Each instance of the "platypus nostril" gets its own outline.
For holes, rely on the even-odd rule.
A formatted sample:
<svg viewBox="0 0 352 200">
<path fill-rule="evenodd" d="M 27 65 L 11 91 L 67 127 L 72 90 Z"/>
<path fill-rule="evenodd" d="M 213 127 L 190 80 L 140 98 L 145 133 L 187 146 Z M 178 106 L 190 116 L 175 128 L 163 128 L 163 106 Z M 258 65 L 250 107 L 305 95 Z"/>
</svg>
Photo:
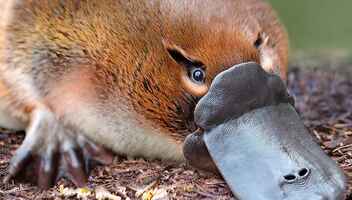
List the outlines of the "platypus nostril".
<svg viewBox="0 0 352 200">
<path fill-rule="evenodd" d="M 310 170 L 306 168 L 301 168 L 303 169 L 299 170 L 298 174 L 300 178 L 304 178 L 308 176 L 310 172 Z"/>
<path fill-rule="evenodd" d="M 293 173 L 285 175 L 283 177 L 286 183 L 294 183 L 301 180 L 305 179 L 309 176 L 310 172 L 311 171 L 307 168 L 302 168 L 299 170 L 295 172 L 297 173 Z"/>
<path fill-rule="evenodd" d="M 287 174 L 289 175 L 285 175 L 284 178 L 287 183 L 291 183 L 295 182 L 297 178 L 296 175 L 292 174 Z"/>
</svg>

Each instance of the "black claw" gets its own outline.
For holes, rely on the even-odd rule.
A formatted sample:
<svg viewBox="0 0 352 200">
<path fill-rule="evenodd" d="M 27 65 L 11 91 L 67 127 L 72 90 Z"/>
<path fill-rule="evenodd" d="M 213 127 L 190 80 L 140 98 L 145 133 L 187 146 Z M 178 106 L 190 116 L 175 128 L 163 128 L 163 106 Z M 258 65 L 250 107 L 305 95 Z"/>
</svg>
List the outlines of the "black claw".
<svg viewBox="0 0 352 200">
<path fill-rule="evenodd" d="M 39 174 L 37 182 L 38 187 L 44 190 L 49 189 L 52 185 L 52 179 L 53 173 L 52 175 L 51 171 L 45 171 L 41 165 L 39 172 L 40 176 Z"/>
<path fill-rule="evenodd" d="M 113 157 L 114 159 L 113 153 L 100 146 L 97 145 L 87 140 L 82 140 L 81 138 L 80 143 L 80 145 L 83 153 L 83 157 L 85 162 L 85 170 L 88 175 L 92 169 L 98 165 L 104 165 L 111 164 L 113 161 Z"/>
<path fill-rule="evenodd" d="M 88 178 L 85 172 L 85 163 L 83 157 L 83 155 L 78 151 L 73 150 L 69 150 L 69 151 L 64 153 L 63 155 L 65 162 L 65 166 L 66 174 L 71 181 L 78 187 L 82 187 L 86 186 Z"/>
<path fill-rule="evenodd" d="M 4 182 L 5 183 L 9 183 L 10 180 L 14 179 L 21 174 L 21 170 L 27 166 L 33 158 L 31 151 L 22 149 L 19 149 L 13 157 L 10 163 L 8 170 L 8 175 L 5 177 Z"/>
<path fill-rule="evenodd" d="M 111 164 L 113 161 L 113 154 L 105 149 L 105 148 L 98 146 L 92 143 L 86 143 L 84 146 L 84 152 L 86 155 L 84 156 L 88 157 L 93 160 L 105 165 L 106 164 Z"/>
<path fill-rule="evenodd" d="M 38 185 L 42 189 L 49 189 L 60 177 L 65 177 L 72 181 L 77 187 L 81 187 L 86 186 L 89 172 L 93 165 L 92 164 L 96 161 L 102 164 L 111 163 L 113 158 L 112 154 L 101 147 L 81 137 L 81 138 L 77 140 L 69 138 L 63 142 L 69 142 L 73 145 L 68 149 L 58 151 L 56 147 L 60 147 L 60 144 L 54 148 L 49 149 L 50 146 L 44 146 L 39 150 L 28 148 L 28 146 L 24 145 L 19 148 L 11 161 L 8 171 L 10 173 L 4 178 L 3 182 L 8 183 L 12 180 L 24 182 L 24 181 L 30 182 Z M 79 144 L 75 143 L 77 142 L 82 142 Z M 37 152 L 45 152 L 44 154 Z M 62 148 L 65 145 L 61 145 Z M 43 144 L 47 145 L 51 144 Z"/>
<path fill-rule="evenodd" d="M 47 189 L 51 187 L 54 183 L 57 177 L 58 165 L 58 153 L 50 153 L 49 155 L 42 158 L 40 162 L 40 166 L 38 172 L 38 177 L 37 182 L 38 186 L 42 189 Z"/>
</svg>

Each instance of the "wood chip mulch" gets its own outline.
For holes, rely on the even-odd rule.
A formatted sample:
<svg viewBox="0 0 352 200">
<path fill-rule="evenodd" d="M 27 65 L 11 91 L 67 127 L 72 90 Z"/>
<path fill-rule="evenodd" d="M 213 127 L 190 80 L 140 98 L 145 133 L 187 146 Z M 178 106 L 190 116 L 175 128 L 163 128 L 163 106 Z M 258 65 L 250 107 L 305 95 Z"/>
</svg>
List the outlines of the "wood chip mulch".
<svg viewBox="0 0 352 200">
<path fill-rule="evenodd" d="M 349 193 L 351 193 L 352 183 L 352 81 L 342 74 L 320 70 L 302 70 L 294 67 L 289 74 L 289 87 L 291 94 L 295 96 L 297 109 L 303 118 L 306 125 L 311 131 L 328 155 L 338 162 L 349 177 Z M 159 193 L 159 200 L 164 198 L 175 199 L 234 199 L 225 183 L 222 179 L 213 175 L 198 171 L 187 166 L 175 166 L 157 161 L 131 160 L 124 158 L 116 158 L 113 164 L 106 166 L 101 166 L 95 169 L 89 179 L 89 188 L 103 188 L 118 199 L 158 199 L 156 194 Z M 62 188 L 74 188 L 72 184 L 64 180 L 60 181 L 56 186 L 48 191 L 40 191 L 36 187 L 26 184 L 4 184 L 0 182 L 0 199 L 21 199 L 25 200 L 46 199 L 78 199 L 78 195 L 66 195 L 62 192 Z M 2 130 L 0 134 L 0 181 L 5 175 L 9 159 L 19 145 L 23 138 L 23 134 L 16 134 Z M 85 199 L 97 199 L 96 195 L 90 195 Z"/>
</svg>

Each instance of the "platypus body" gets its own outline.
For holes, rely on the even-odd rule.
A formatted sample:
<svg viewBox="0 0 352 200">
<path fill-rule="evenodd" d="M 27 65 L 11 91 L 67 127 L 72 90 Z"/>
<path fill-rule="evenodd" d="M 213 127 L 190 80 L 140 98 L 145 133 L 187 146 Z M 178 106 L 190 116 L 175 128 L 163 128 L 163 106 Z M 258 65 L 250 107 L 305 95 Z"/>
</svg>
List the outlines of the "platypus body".
<svg viewBox="0 0 352 200">
<path fill-rule="evenodd" d="M 143 0 L 139 1 L 111 0 L 54 0 L 14 1 L 2 1 L 3 12 L 1 16 L 0 43 L 0 125 L 6 128 L 26 131 L 25 139 L 12 159 L 6 181 L 24 174 L 34 174 L 38 185 L 45 188 L 54 183 L 60 171 L 80 187 L 85 183 L 86 161 L 93 159 L 102 161 L 107 160 L 103 148 L 110 149 L 116 154 L 182 162 L 188 161 L 201 169 L 219 170 L 227 180 L 221 164 L 217 163 L 217 156 L 211 149 L 209 140 L 199 137 L 203 133 L 210 135 L 217 125 L 229 122 L 225 116 L 233 116 L 238 110 L 231 109 L 232 98 L 241 99 L 243 114 L 264 106 L 270 107 L 289 102 L 285 86 L 288 51 L 287 35 L 270 6 L 262 0 Z M 319 173 L 312 168 L 297 167 L 300 171 L 304 170 L 321 178 L 324 190 L 317 186 L 306 190 L 315 199 L 342 199 L 344 184 L 343 176 L 330 159 L 323 156 Z M 207 103 L 221 96 L 222 108 Z M 311 154 L 304 154 L 305 160 L 314 164 L 315 151 Z M 277 199 L 291 199 L 287 187 Z M 244 88 L 249 84 L 253 84 L 255 99 Z M 261 84 L 261 93 L 254 90 L 256 83 Z M 245 190 L 238 193 L 239 198 L 250 199 L 241 194 L 249 192 Z M 239 91 L 239 96 L 234 97 L 231 91 Z M 236 77 L 236 73 L 242 75 L 232 81 L 232 76 Z M 195 134 L 185 143 L 185 137 Z M 327 179 L 333 179 L 333 184 L 327 183 Z M 290 168 L 287 174 L 296 170 Z M 267 195 L 263 189 L 263 199 Z M 285 170 L 276 172 L 281 175 Z"/>
</svg>

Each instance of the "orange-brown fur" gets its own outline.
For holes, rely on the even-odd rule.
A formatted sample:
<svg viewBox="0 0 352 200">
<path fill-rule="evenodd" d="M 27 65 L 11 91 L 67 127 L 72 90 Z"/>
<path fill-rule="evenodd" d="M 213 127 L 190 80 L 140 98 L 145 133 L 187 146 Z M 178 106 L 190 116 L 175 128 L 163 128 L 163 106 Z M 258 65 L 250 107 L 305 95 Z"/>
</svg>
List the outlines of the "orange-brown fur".
<svg viewBox="0 0 352 200">
<path fill-rule="evenodd" d="M 205 64 L 207 76 L 205 85 L 209 86 L 214 76 L 225 69 L 237 64 L 249 61 L 260 62 L 264 59 L 272 60 L 268 65 L 263 64 L 266 70 L 280 74 L 285 80 L 286 74 L 288 45 L 286 34 L 270 7 L 261 0 L 152 0 L 148 1 L 96 0 L 45 0 L 27 1 L 23 0 L 10 3 L 12 7 L 7 9 L 6 24 L 1 33 L 1 80 L 11 94 L 11 102 L 8 109 L 18 118 L 31 119 L 31 112 L 23 112 L 28 107 L 35 109 L 43 106 L 53 112 L 60 122 L 72 126 L 97 142 L 105 139 L 96 135 L 102 128 L 89 126 L 88 113 L 95 119 L 107 121 L 109 126 L 118 126 L 120 122 L 114 122 L 114 117 L 121 112 L 128 112 L 137 119 L 136 126 L 151 127 L 156 130 L 155 134 L 168 138 L 178 144 L 182 142 L 185 136 L 194 130 L 192 119 L 193 109 L 198 98 L 182 80 L 185 69 L 172 59 L 166 49 L 170 48 L 180 49 L 187 57 Z M 254 44 L 258 37 L 264 43 L 257 48 Z M 108 132 L 99 134 L 118 134 Z"/>
</svg>

